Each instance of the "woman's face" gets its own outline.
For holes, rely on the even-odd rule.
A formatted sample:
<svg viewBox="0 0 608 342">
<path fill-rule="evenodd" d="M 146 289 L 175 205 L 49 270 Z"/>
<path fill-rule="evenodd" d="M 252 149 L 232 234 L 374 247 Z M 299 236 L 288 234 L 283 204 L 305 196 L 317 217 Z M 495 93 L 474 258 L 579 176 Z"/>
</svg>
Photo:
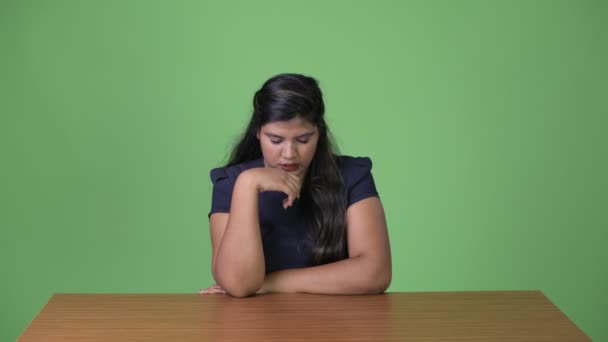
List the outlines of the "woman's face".
<svg viewBox="0 0 608 342">
<path fill-rule="evenodd" d="M 298 176 L 304 176 L 314 156 L 316 150 L 318 138 L 318 128 L 309 122 L 298 117 L 296 117 L 288 121 L 281 121 L 268 123 L 262 126 L 257 135 L 259 139 L 264 160 L 265 167 L 271 167 L 280 168 L 286 171 L 291 172 Z"/>
</svg>

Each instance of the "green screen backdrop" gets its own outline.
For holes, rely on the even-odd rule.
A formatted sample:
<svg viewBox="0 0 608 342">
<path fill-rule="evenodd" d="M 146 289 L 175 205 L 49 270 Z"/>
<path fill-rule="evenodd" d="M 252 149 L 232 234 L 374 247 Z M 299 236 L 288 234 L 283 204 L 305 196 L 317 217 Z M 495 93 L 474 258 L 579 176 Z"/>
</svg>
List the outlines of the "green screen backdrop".
<svg viewBox="0 0 608 342">
<path fill-rule="evenodd" d="M 211 197 L 210 169 L 221 164 L 250 117 L 252 94 L 272 75 L 286 71 L 316 76 L 325 94 L 328 121 L 343 154 L 372 157 L 377 186 L 386 211 L 394 261 L 394 279 L 388 291 L 541 290 L 595 341 L 608 341 L 608 248 L 607 78 L 608 5 L 602 1 L 34 1 L 1 0 L 0 11 L 0 341 L 15 340 L 55 292 L 134 293 L 191 293 L 212 283 L 207 215 Z"/>
</svg>

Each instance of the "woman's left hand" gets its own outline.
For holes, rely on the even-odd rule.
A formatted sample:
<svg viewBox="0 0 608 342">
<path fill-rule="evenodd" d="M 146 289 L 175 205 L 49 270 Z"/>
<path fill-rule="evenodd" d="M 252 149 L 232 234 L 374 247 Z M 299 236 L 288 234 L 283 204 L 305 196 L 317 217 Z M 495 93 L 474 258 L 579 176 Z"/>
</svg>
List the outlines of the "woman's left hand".
<svg viewBox="0 0 608 342">
<path fill-rule="evenodd" d="M 213 285 L 205 289 L 200 289 L 198 292 L 198 294 L 225 294 L 226 292 L 220 285 L 216 284 Z"/>
</svg>

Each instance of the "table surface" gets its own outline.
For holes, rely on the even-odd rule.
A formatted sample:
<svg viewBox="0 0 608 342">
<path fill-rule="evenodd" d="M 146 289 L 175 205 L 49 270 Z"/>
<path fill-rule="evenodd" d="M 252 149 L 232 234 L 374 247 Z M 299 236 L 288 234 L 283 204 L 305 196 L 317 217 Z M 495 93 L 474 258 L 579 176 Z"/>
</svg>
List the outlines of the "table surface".
<svg viewBox="0 0 608 342">
<path fill-rule="evenodd" d="M 55 294 L 22 334 L 19 341 L 252 341 L 553 341 L 591 341 L 588 337 L 539 291 L 492 291 L 488 292 L 442 292 L 392 293 L 364 296 L 334 296 L 299 294 L 269 294 L 240 299 L 222 295 L 174 294 Z"/>
</svg>

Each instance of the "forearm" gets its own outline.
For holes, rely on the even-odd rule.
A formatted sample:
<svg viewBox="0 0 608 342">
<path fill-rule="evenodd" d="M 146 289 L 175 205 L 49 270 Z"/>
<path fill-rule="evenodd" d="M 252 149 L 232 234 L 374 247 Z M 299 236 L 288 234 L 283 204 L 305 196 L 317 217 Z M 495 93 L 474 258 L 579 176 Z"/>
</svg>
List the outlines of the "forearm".
<svg viewBox="0 0 608 342">
<path fill-rule="evenodd" d="M 237 178 L 233 192 L 230 216 L 213 265 L 213 273 L 216 280 L 227 292 L 234 296 L 243 297 L 255 293 L 262 285 L 264 280 L 265 268 L 264 258 L 260 232 L 258 213 L 258 192 L 246 176 Z"/>
<path fill-rule="evenodd" d="M 390 262 L 379 262 L 363 255 L 328 264 L 306 268 L 285 270 L 272 273 L 266 276 L 262 291 L 269 292 L 296 293 L 335 294 L 374 294 L 384 292 L 391 282 L 391 267 Z"/>
</svg>

